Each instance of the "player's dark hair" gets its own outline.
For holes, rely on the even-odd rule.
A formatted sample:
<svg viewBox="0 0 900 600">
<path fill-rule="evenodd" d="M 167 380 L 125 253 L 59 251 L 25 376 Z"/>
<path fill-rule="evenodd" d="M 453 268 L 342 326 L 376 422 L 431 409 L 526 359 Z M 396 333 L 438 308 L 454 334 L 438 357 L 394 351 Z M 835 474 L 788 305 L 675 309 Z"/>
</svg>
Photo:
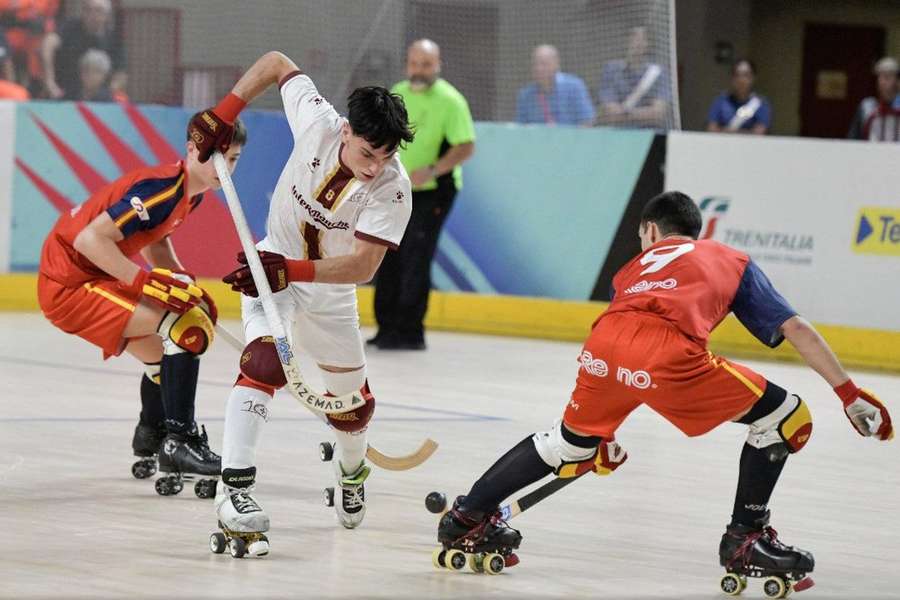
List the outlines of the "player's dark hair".
<svg viewBox="0 0 900 600">
<path fill-rule="evenodd" d="M 234 132 L 231 144 L 245 146 L 248 138 L 248 132 L 246 127 L 239 117 L 234 123 Z M 200 111 L 195 113 L 188 122 L 190 124 L 205 111 Z M 190 133 L 190 127 L 189 125 L 186 135 L 187 142 L 191 140 Z"/>
<path fill-rule="evenodd" d="M 742 64 L 746 64 L 750 69 L 752 74 L 755 76 L 757 72 L 755 64 L 750 59 L 746 58 L 739 58 L 732 63 L 732 68 L 731 72 L 732 76 L 736 74 L 738 67 Z"/>
<path fill-rule="evenodd" d="M 658 195 L 649 200 L 643 209 L 641 217 L 641 224 L 652 222 L 658 226 L 662 235 L 674 234 L 688 236 L 697 240 L 702 228 L 702 217 L 699 209 L 694 201 L 687 195 L 678 191 L 669 191 Z"/>
<path fill-rule="evenodd" d="M 408 122 L 408 114 L 402 97 L 382 87 L 374 86 L 356 88 L 348 98 L 348 122 L 354 134 L 363 138 L 375 148 L 382 148 L 390 152 L 413 141 L 415 135 Z"/>
</svg>

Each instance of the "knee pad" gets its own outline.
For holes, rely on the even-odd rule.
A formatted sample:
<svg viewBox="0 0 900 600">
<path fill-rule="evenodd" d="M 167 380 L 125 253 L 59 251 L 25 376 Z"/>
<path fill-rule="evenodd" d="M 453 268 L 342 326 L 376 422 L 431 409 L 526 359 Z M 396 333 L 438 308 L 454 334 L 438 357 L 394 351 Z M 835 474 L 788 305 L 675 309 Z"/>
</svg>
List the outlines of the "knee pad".
<svg viewBox="0 0 900 600">
<path fill-rule="evenodd" d="M 369 388 L 365 375 L 366 371 L 365 367 L 352 371 L 338 373 L 322 370 L 322 374 L 328 391 L 326 395 L 337 396 L 347 394 L 358 390 L 366 402 L 355 409 L 344 413 L 326 415 L 329 424 L 337 430 L 349 433 L 356 433 L 364 431 L 371 419 L 375 409 L 375 399 Z"/>
<path fill-rule="evenodd" d="M 247 344 L 241 356 L 240 365 L 241 375 L 256 385 L 275 390 L 284 386 L 287 382 L 274 342 L 274 338 L 270 336 L 264 336 L 255 339 Z"/>
<path fill-rule="evenodd" d="M 549 431 L 535 433 L 532 438 L 538 453 L 543 461 L 549 466 L 553 468 L 556 475 L 560 477 L 573 477 L 582 472 L 577 467 L 583 463 L 593 463 L 593 459 L 597 456 L 598 446 L 602 439 L 596 436 L 584 437 L 574 434 L 564 427 L 561 421 L 557 421 Z"/>
<path fill-rule="evenodd" d="M 769 459 L 776 460 L 784 456 L 784 452 L 793 453 L 800 451 L 810 438 L 812 430 L 812 417 L 806 404 L 797 394 L 786 394 L 782 402 L 774 410 L 750 423 L 747 441 L 749 445 L 759 449 L 772 448 Z"/>
<path fill-rule="evenodd" d="M 181 315 L 169 311 L 160 323 L 157 332 L 162 339 L 165 353 L 171 355 L 186 352 L 196 355 L 202 355 L 207 349 L 214 339 L 214 322 L 208 313 L 200 306 L 195 306 Z"/>
</svg>

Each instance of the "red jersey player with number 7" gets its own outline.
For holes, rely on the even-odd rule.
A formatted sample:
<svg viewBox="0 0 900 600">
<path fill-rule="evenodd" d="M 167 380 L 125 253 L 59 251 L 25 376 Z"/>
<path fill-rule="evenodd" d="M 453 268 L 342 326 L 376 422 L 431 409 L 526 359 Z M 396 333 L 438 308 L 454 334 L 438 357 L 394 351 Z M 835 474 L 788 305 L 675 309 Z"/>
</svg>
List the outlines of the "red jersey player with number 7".
<svg viewBox="0 0 900 600">
<path fill-rule="evenodd" d="M 496 507 L 509 495 L 551 473 L 567 478 L 591 471 L 607 473 L 623 463 L 624 453 L 609 452 L 616 429 L 634 409 L 644 403 L 691 437 L 701 435 L 729 420 L 748 425 L 749 433 L 740 458 L 737 490 L 731 521 L 720 541 L 720 562 L 727 572 L 721 583 L 722 590 L 735 596 L 746 587 L 746 576 L 765 577 L 765 594 L 776 598 L 810 586 L 814 560 L 809 552 L 783 544 L 769 525 L 768 502 L 788 456 L 803 449 L 812 431 L 811 415 L 804 400 L 744 366 L 707 351 L 708 335 L 731 311 L 758 340 L 773 348 L 787 338 L 807 363 L 833 387 L 852 425 L 861 435 L 887 441 L 893 437 L 891 419 L 884 405 L 871 393 L 856 387 L 817 330 L 793 310 L 749 256 L 712 240 L 697 240 L 703 220 L 695 202 L 680 192 L 668 192 L 652 198 L 644 207 L 639 232 L 643 252 L 623 267 L 613 279 L 614 297 L 607 311 L 597 320 L 582 350 L 576 386 L 562 418 L 550 430 L 527 437 L 494 464 L 439 522 L 438 537 L 445 551 L 500 552 L 510 558 L 522 536 L 500 519 Z"/>
</svg>

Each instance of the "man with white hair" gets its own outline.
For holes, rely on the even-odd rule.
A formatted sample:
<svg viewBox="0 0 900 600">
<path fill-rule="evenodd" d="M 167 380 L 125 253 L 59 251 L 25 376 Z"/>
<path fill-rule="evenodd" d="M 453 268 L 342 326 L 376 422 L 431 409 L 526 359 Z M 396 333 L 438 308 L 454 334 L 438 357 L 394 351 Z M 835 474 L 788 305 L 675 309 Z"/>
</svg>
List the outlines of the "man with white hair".
<svg viewBox="0 0 900 600">
<path fill-rule="evenodd" d="M 41 51 L 44 66 L 45 86 L 51 98 L 82 99 L 80 62 L 85 53 L 92 49 L 102 51 L 107 54 L 111 64 L 111 74 L 108 82 L 113 95 L 124 94 L 127 78 L 125 71 L 124 53 L 119 33 L 114 30 L 112 20 L 112 6 L 110 0 L 83 0 L 79 18 L 68 20 L 62 23 L 57 32 L 52 32 L 45 37 Z"/>
<path fill-rule="evenodd" d="M 587 87 L 582 79 L 572 74 L 560 72 L 560 60 L 558 51 L 553 45 L 543 44 L 535 48 L 532 55 L 532 70 L 533 82 L 520 90 L 517 101 L 517 122 L 522 123 L 533 123 L 592 126 L 594 118 L 594 110 Z"/>
<path fill-rule="evenodd" d="M 900 93 L 898 93 L 898 73 L 900 66 L 897 60 L 892 57 L 884 57 L 877 62 L 874 68 L 874 73 L 877 78 L 877 97 L 868 97 L 862 100 L 855 114 L 847 138 L 863 140 L 896 142 L 900 141 Z"/>
<path fill-rule="evenodd" d="M 90 49 L 80 58 L 79 65 L 80 87 L 81 91 L 79 98 L 71 98 L 85 101 L 106 102 L 113 101 L 112 93 L 107 82 L 111 68 L 111 61 L 109 55 L 102 50 Z"/>
</svg>

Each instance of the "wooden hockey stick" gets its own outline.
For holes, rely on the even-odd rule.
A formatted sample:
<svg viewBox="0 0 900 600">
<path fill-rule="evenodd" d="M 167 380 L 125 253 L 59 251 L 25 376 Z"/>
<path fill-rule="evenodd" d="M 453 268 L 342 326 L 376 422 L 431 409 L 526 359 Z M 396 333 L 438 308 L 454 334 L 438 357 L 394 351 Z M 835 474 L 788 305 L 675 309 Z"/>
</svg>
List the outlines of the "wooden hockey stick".
<svg viewBox="0 0 900 600">
<path fill-rule="evenodd" d="M 426 438 L 417 450 L 411 454 L 399 456 L 392 456 L 384 454 L 372 445 L 367 446 L 366 457 L 374 464 L 380 468 L 387 470 L 398 471 L 408 470 L 418 466 L 427 460 L 438 449 L 438 444 L 430 438 Z M 223 338 L 229 345 L 239 352 L 243 351 L 244 345 L 240 338 L 218 323 L 215 326 L 217 334 Z M 325 422 L 327 421 L 320 412 L 312 411 Z"/>
<path fill-rule="evenodd" d="M 215 152 L 212 158 L 239 238 L 254 280 L 270 331 L 274 339 L 276 348 L 287 382 L 288 391 L 302 404 L 313 411 L 328 414 L 336 414 L 345 413 L 363 405 L 365 401 L 358 392 L 335 397 L 324 396 L 317 393 L 306 384 L 301 374 L 273 299 L 273 295 L 253 241 L 253 237 L 248 225 L 223 155 L 219 152 Z"/>
</svg>

